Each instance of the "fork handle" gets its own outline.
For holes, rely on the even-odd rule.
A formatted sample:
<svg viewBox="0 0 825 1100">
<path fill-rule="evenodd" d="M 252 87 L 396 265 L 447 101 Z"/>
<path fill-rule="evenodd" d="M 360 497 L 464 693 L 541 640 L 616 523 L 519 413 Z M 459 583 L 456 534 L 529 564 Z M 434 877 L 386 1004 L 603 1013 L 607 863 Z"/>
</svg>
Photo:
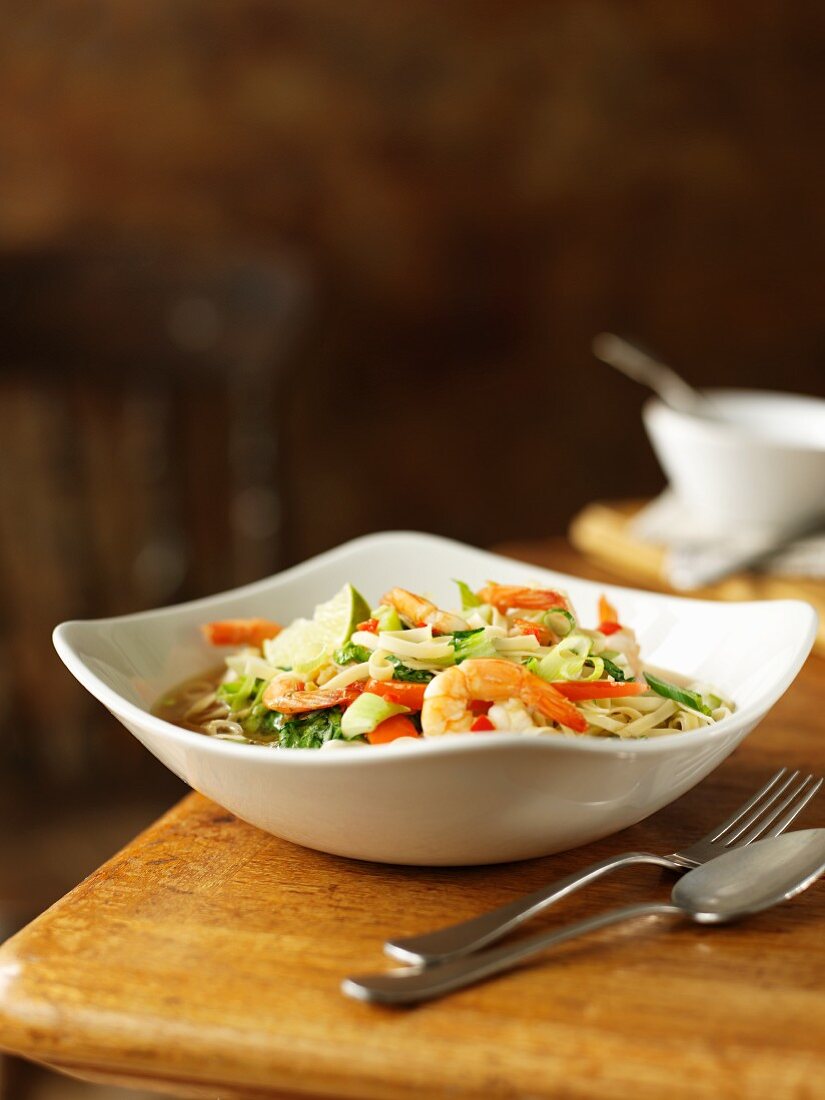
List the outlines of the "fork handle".
<svg viewBox="0 0 825 1100">
<path fill-rule="evenodd" d="M 411 1004 L 441 996 L 509 969 L 519 962 L 550 947 L 604 927 L 641 916 L 664 915 L 685 915 L 681 909 L 667 904 L 643 904 L 611 910 L 550 932 L 540 933 L 522 941 L 506 944 L 434 966 L 417 965 L 383 973 L 351 977 L 344 980 L 341 987 L 344 994 L 364 1001 L 394 1005 Z"/>
<path fill-rule="evenodd" d="M 617 869 L 635 864 L 652 864 L 671 869 L 685 870 L 671 858 L 644 852 L 630 852 L 607 858 L 512 902 L 469 920 L 416 936 L 388 940 L 384 946 L 385 953 L 402 961 L 417 963 L 443 962 L 463 956 L 495 942 L 533 916 L 543 911 L 556 902 L 593 881 Z"/>
</svg>

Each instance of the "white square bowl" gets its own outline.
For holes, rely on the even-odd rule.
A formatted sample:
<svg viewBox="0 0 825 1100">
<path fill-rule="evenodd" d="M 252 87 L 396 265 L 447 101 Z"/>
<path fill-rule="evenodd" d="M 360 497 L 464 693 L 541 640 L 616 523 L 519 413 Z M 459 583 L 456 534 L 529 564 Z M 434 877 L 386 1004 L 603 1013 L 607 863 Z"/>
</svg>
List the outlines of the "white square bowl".
<svg viewBox="0 0 825 1100">
<path fill-rule="evenodd" d="M 804 601 L 787 600 L 726 604 L 680 598 L 599 584 L 510 560 L 446 539 L 418 533 L 390 532 L 362 537 L 268 579 L 226 593 L 174 607 L 116 618 L 64 623 L 54 631 L 56 650 L 75 677 L 162 762 L 189 785 L 245 820 L 290 841 L 327 852 L 367 860 L 418 865 L 468 865 L 538 857 L 586 843 L 633 824 L 684 794 L 730 754 L 788 688 L 813 646 L 817 615 Z M 455 605 L 455 576 L 477 588 L 490 578 L 502 583 L 539 582 L 568 592 L 583 622 L 595 622 L 598 596 L 603 592 L 619 607 L 622 620 L 637 630 L 644 662 L 714 684 L 737 704 L 735 715 L 709 728 L 639 742 L 590 737 L 494 733 L 459 735 L 332 752 L 231 743 L 179 728 L 149 713 L 161 693 L 217 663 L 198 628 L 203 621 L 252 615 L 284 622 L 305 614 L 349 580 L 373 601 L 394 584 L 427 593 L 444 606 Z"/>
</svg>

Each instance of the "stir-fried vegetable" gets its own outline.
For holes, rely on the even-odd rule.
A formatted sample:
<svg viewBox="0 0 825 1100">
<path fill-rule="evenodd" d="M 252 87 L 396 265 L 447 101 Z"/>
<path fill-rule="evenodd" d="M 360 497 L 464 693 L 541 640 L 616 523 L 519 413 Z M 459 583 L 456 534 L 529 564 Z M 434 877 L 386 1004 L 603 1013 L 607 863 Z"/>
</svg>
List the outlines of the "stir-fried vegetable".
<svg viewBox="0 0 825 1100">
<path fill-rule="evenodd" d="M 604 673 L 609 677 L 616 681 L 620 682 L 634 679 L 631 677 L 627 677 L 622 668 L 611 659 L 606 656 L 604 652 L 600 655 L 603 665 Z"/>
<path fill-rule="evenodd" d="M 260 732 L 264 733 L 271 732 L 277 736 L 277 742 L 281 748 L 320 748 L 329 740 L 343 739 L 345 735 L 342 728 L 342 714 L 340 708 L 290 716 L 269 712 L 270 718 L 268 722 L 264 722 Z"/>
<path fill-rule="evenodd" d="M 497 649 L 485 627 L 464 631 L 456 631 L 452 636 L 453 640 L 454 658 L 455 663 L 471 658 L 492 657 L 497 656 Z"/>
<path fill-rule="evenodd" d="M 391 654 L 387 654 L 387 660 L 393 667 L 393 679 L 419 683 L 427 683 L 435 676 L 435 672 L 425 669 L 413 669 L 406 665 L 397 657 Z"/>
<path fill-rule="evenodd" d="M 556 689 L 569 700 L 576 701 L 634 696 L 642 694 L 647 690 L 646 685 L 635 682 L 624 682 L 620 683 L 602 680 L 594 681 L 560 681 L 553 684 Z"/>
<path fill-rule="evenodd" d="M 471 589 L 466 583 L 460 580 L 455 580 L 456 585 L 458 586 L 461 599 L 462 610 L 467 610 L 482 606 L 483 602 Z"/>
<path fill-rule="evenodd" d="M 707 716 L 711 715 L 711 710 L 703 701 L 699 694 L 659 678 L 648 672 L 645 672 L 645 679 L 650 688 L 657 694 L 665 698 L 671 699 L 680 705 L 698 711 Z"/>
<path fill-rule="evenodd" d="M 411 737 L 416 738 L 420 737 L 420 733 L 412 721 L 403 714 L 397 714 L 384 720 L 371 731 L 366 734 L 367 741 L 371 744 L 381 744 L 388 743 L 403 737 Z"/>
<path fill-rule="evenodd" d="M 369 661 L 371 651 L 364 647 L 349 642 L 333 653 L 333 660 L 336 665 L 346 665 L 352 663 L 361 663 Z"/>
<path fill-rule="evenodd" d="M 409 712 L 411 708 L 371 692 L 364 692 L 347 708 L 341 721 L 343 736 L 349 739 L 369 734 L 379 725 L 393 716 Z"/>
</svg>

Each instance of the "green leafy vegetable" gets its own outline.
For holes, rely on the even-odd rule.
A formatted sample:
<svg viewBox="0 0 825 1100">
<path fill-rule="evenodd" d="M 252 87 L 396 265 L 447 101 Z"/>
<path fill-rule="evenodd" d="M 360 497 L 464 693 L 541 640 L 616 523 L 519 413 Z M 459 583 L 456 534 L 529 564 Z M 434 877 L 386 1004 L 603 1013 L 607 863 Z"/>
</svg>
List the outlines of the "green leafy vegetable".
<svg viewBox="0 0 825 1100">
<path fill-rule="evenodd" d="M 228 705 L 232 714 L 253 706 L 259 702 L 266 681 L 252 676 L 245 676 L 220 684 L 216 691 L 216 697 Z"/>
<path fill-rule="evenodd" d="M 410 708 L 369 692 L 362 692 L 347 708 L 341 721 L 341 730 L 344 737 L 350 739 L 372 732 L 381 722 L 395 715 L 409 712 Z"/>
<path fill-rule="evenodd" d="M 409 682 L 427 683 L 434 677 L 435 673 L 422 669 L 413 669 L 405 665 L 399 657 L 388 653 L 386 660 L 394 666 L 393 678 L 397 680 Z"/>
<path fill-rule="evenodd" d="M 645 679 L 650 687 L 656 694 L 674 701 L 681 705 L 699 712 L 707 716 L 711 716 L 711 710 L 704 703 L 698 694 L 658 678 L 649 672 L 645 672 Z"/>
<path fill-rule="evenodd" d="M 481 606 L 483 602 L 471 589 L 466 583 L 458 579 L 454 579 L 454 583 L 458 586 L 461 598 L 462 605 L 462 609 L 465 610 Z"/>
<path fill-rule="evenodd" d="M 342 728 L 342 711 L 339 707 L 295 715 L 286 715 L 279 712 L 269 711 L 270 717 L 265 718 L 258 733 L 265 734 L 273 732 L 277 734 L 279 746 L 285 748 L 319 748 L 328 741 L 336 739 L 344 739 Z"/>
<path fill-rule="evenodd" d="M 231 711 L 241 711 L 246 706 L 250 706 L 255 700 L 256 695 L 259 694 L 264 684 L 264 680 L 257 680 L 252 676 L 239 676 L 238 680 L 230 680 L 226 683 L 219 684 L 215 695 L 228 705 Z"/>
<path fill-rule="evenodd" d="M 363 663 L 369 661 L 371 655 L 371 651 L 365 647 L 355 644 L 351 642 L 347 642 L 344 646 L 336 650 L 333 654 L 333 659 L 336 664 L 341 665 L 345 665 L 353 663 Z"/>
<path fill-rule="evenodd" d="M 256 703 L 249 713 L 239 718 L 243 732 L 251 737 L 272 739 L 277 733 L 275 726 L 276 713 L 262 703 Z"/>
<path fill-rule="evenodd" d="M 604 672 L 614 680 L 618 682 L 631 682 L 635 678 L 625 676 L 623 669 L 608 658 L 602 654 L 601 658 L 604 668 Z"/>
<path fill-rule="evenodd" d="M 486 628 L 481 627 L 476 629 L 453 632 L 452 637 L 456 664 L 470 658 L 481 658 L 494 657 L 498 654 L 491 638 L 486 634 Z"/>
</svg>

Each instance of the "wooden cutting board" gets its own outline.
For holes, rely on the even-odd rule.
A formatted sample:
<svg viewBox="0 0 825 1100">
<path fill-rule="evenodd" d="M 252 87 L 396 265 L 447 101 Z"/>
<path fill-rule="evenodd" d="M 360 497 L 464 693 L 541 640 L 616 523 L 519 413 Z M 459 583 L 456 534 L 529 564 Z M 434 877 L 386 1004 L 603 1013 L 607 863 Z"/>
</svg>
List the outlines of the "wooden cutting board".
<svg viewBox="0 0 825 1100">
<path fill-rule="evenodd" d="M 590 559 L 604 566 L 626 583 L 672 592 L 665 579 L 665 550 L 660 546 L 644 542 L 633 535 L 630 522 L 646 501 L 596 502 L 586 507 L 571 523 L 570 538 L 573 545 Z M 810 603 L 817 609 L 820 619 L 815 651 L 825 655 L 825 581 L 748 572 L 738 574 L 690 595 L 727 600 L 744 600 L 778 598 L 798 598 Z"/>
<path fill-rule="evenodd" d="M 812 657 L 782 702 L 726 763 L 683 799 L 626 832 L 563 855 L 489 868 L 423 869 L 368 864 L 312 852 L 263 833 L 193 793 L 60 902 L 0 948 L 0 1047 L 85 1078 L 143 1086 L 169 1095 L 232 1098 L 312 1096 L 408 1100 L 429 1096 L 468 1098 L 565 1098 L 809 1100 L 825 1095 L 825 886 L 739 925 L 716 929 L 653 919 L 626 925 L 562 948 L 502 978 L 413 1009 L 397 1010 L 349 1001 L 338 991 L 342 976 L 392 965 L 381 956 L 381 941 L 392 933 L 413 933 L 476 914 L 609 854 L 636 848 L 667 852 L 701 835 L 738 805 L 780 765 L 825 770 L 825 661 Z M 541 928 L 584 917 L 606 906 L 667 897 L 673 877 L 654 868 L 639 868 L 591 886 L 536 922 Z M 570 571 L 600 575 L 558 543 L 512 545 L 511 553 Z M 825 797 L 809 805 L 799 825 L 825 827 Z"/>
</svg>

